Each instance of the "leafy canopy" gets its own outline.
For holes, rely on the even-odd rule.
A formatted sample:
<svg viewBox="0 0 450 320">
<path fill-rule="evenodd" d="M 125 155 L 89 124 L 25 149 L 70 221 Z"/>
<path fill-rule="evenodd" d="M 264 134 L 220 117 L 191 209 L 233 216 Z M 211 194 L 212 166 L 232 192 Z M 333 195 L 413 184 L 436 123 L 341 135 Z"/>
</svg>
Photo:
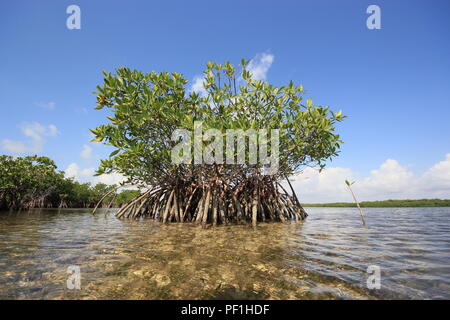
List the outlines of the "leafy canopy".
<svg viewBox="0 0 450 320">
<path fill-rule="evenodd" d="M 224 135 L 226 129 L 274 129 L 280 129 L 280 144 L 279 175 L 289 175 L 307 165 L 323 167 L 325 161 L 337 155 L 342 142 L 335 132 L 335 124 L 344 118 L 341 111 L 335 113 L 328 107 L 315 105 L 311 99 L 304 101 L 304 90 L 302 85 L 296 86 L 292 81 L 287 85 L 278 87 L 261 80 L 254 80 L 247 66 L 249 61 L 242 59 L 241 64 L 236 67 L 227 62 L 221 64 L 208 62 L 204 75 L 204 92 L 200 93 L 191 91 L 187 80 L 180 73 L 154 72 L 146 74 L 139 71 L 121 67 L 113 74 L 104 71 L 104 83 L 97 87 L 97 109 L 107 108 L 109 112 L 108 118 L 109 122 L 91 130 L 95 137 L 93 141 L 102 142 L 115 148 L 108 159 L 102 160 L 97 174 L 119 172 L 128 177 L 127 183 L 145 184 L 156 184 L 179 172 L 180 165 L 171 164 L 171 150 L 177 142 L 171 140 L 172 132 L 177 129 L 182 128 L 194 131 L 194 121 L 202 121 L 203 131 L 212 128 L 219 129 Z"/>
</svg>

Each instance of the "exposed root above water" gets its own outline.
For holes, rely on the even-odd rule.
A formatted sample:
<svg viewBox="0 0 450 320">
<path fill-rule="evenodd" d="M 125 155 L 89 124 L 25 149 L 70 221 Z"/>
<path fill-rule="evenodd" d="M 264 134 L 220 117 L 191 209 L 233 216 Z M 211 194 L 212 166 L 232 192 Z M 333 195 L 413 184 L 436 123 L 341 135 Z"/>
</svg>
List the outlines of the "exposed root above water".
<svg viewBox="0 0 450 320">
<path fill-rule="evenodd" d="M 135 218 L 146 217 L 165 222 L 195 222 L 204 226 L 209 224 L 251 223 L 255 226 L 257 222 L 274 221 L 298 221 L 306 218 L 307 214 L 294 195 L 290 195 L 278 182 L 268 177 L 246 179 L 243 183 L 237 184 L 228 183 L 225 179 L 218 178 L 208 181 L 204 181 L 200 184 L 182 180 L 174 184 L 169 184 L 151 188 L 122 207 L 116 214 L 118 218 Z"/>
</svg>

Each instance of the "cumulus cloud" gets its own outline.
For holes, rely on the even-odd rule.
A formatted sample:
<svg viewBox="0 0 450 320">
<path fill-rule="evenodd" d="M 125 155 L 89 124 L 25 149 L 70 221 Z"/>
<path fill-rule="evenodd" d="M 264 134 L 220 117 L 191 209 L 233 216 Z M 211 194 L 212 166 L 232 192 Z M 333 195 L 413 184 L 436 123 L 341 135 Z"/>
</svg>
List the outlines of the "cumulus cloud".
<svg viewBox="0 0 450 320">
<path fill-rule="evenodd" d="M 88 160 L 92 158 L 92 153 L 93 149 L 89 146 L 87 145 L 83 145 L 83 149 L 81 153 L 80 152 L 80 157 L 86 160 Z"/>
<path fill-rule="evenodd" d="M 265 53 L 260 53 L 255 56 L 250 62 L 248 66 L 248 69 L 252 75 L 252 79 L 257 80 L 266 80 L 268 71 L 270 68 L 275 58 L 273 54 Z"/>
<path fill-rule="evenodd" d="M 65 174 L 65 177 L 68 178 L 77 178 L 77 177 L 79 173 L 79 167 L 76 163 L 72 163 L 64 170 Z"/>
<path fill-rule="evenodd" d="M 361 200 L 412 199 L 429 198 L 450 198 L 450 152 L 444 160 L 434 165 L 420 175 L 416 175 L 407 168 L 394 159 L 387 159 L 377 170 L 372 170 L 368 176 L 362 177 L 357 174 L 348 168 L 330 168 L 324 169 L 320 174 L 318 170 L 312 168 L 308 168 L 294 178 L 292 183 L 302 202 L 320 203 L 321 202 L 351 202 L 352 198 L 344 182 L 346 180 L 357 181 L 352 187 L 360 201 Z"/>
<path fill-rule="evenodd" d="M 103 183 L 109 185 L 118 184 L 124 181 L 125 177 L 121 174 L 115 173 L 110 174 L 106 174 L 99 176 L 94 176 L 95 172 L 95 168 L 87 168 L 81 169 L 77 163 L 72 163 L 64 170 L 66 178 L 72 178 L 82 183 L 89 182 L 94 185 L 99 183 Z"/>
<path fill-rule="evenodd" d="M 43 151 L 43 147 L 46 141 L 46 137 L 51 137 L 56 136 L 59 132 L 56 126 L 52 124 L 46 126 L 41 124 L 37 122 L 23 122 L 19 127 L 21 131 L 28 139 L 28 141 L 19 141 L 4 139 L 1 142 L 1 148 L 8 152 L 15 154 L 34 153 L 40 153 Z"/>
<path fill-rule="evenodd" d="M 445 160 L 439 162 L 426 171 L 421 178 L 422 186 L 425 192 L 432 194 L 440 195 L 438 197 L 445 197 L 449 198 L 450 194 L 450 153 L 446 155 Z"/>
<path fill-rule="evenodd" d="M 104 174 L 93 178 L 92 182 L 93 184 L 102 183 L 109 185 L 118 184 L 124 181 L 126 179 L 125 178 L 122 174 L 118 173 L 112 173 L 110 174 Z"/>
</svg>

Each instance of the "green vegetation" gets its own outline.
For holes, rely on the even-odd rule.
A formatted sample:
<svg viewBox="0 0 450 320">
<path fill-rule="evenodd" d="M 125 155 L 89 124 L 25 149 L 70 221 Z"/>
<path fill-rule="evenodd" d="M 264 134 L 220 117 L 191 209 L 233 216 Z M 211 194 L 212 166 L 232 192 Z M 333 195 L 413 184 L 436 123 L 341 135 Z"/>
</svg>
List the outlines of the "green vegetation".
<svg viewBox="0 0 450 320">
<path fill-rule="evenodd" d="M 118 206 L 129 201 L 138 195 L 140 191 L 134 190 L 125 190 L 118 194 L 115 193 L 116 186 L 109 186 L 100 183 L 93 186 L 89 183 L 80 183 L 72 179 L 64 178 L 64 171 L 58 171 L 54 162 L 50 159 L 46 157 L 31 156 L 25 157 L 13 157 L 4 155 L 0 157 L 0 209 L 56 208 L 77 207 L 94 207 L 106 193 L 111 192 L 109 196 L 105 197 L 100 205 L 103 206 Z"/>
<path fill-rule="evenodd" d="M 373 201 L 364 201 L 359 203 L 361 207 L 446 207 L 450 206 L 450 200 L 432 199 L 421 199 L 417 200 L 395 200 Z M 304 204 L 305 207 L 357 207 L 356 203 L 352 203 L 338 202 L 340 203 Z"/>
<path fill-rule="evenodd" d="M 107 108 L 109 122 L 91 130 L 97 141 L 116 148 L 108 158 L 101 161 L 97 174 L 117 172 L 128 178 L 128 183 L 149 189 L 146 193 L 130 202 L 117 213 L 118 217 L 137 218 L 145 215 L 162 221 L 194 221 L 204 224 L 250 221 L 255 225 L 256 221 L 302 219 L 307 216 L 295 196 L 291 196 L 280 186 L 279 182 L 306 165 L 324 167 L 325 161 L 337 155 L 342 142 L 335 132 L 335 125 L 344 118 L 341 111 L 334 113 L 330 108 L 316 105 L 310 99 L 304 100 L 304 91 L 301 85 L 295 86 L 292 81 L 286 86 L 276 87 L 263 81 L 253 80 L 247 66 L 249 62 L 242 59 L 241 64 L 236 67 L 227 62 L 223 64 L 208 62 L 204 75 L 204 86 L 206 93 L 201 95 L 191 91 L 187 80 L 179 73 L 144 73 L 126 68 L 119 68 L 114 75 L 105 71 L 103 86 L 97 86 L 97 110 Z M 245 147 L 231 148 L 217 147 L 216 142 L 226 140 L 227 130 L 239 130 L 248 136 L 248 130 L 258 131 L 267 129 L 266 136 L 258 135 L 258 141 L 267 142 L 267 154 L 277 158 L 278 171 L 270 175 L 264 174 L 271 166 L 259 159 L 253 163 L 248 160 L 257 153 Z M 181 138 L 183 142 L 194 141 L 194 150 L 214 155 L 211 162 L 204 161 L 200 164 L 195 164 L 193 152 L 183 150 L 184 163 L 178 164 L 172 161 L 172 151 Z M 201 120 L 203 139 L 197 145 L 191 135 L 173 137 L 177 129 L 185 129 L 192 133 Z M 246 163 L 223 163 L 223 154 L 227 154 L 228 158 L 235 159 L 242 150 Z M 279 130 L 279 140 L 276 139 L 272 130 Z M 279 141 L 279 149 L 275 144 L 274 140 Z"/>
<path fill-rule="evenodd" d="M 345 182 L 348 188 L 351 193 L 357 207 L 358 207 L 363 226 L 365 226 L 366 225 L 363 212 L 355 195 L 351 187 L 355 182 L 356 181 L 350 182 L 347 180 L 345 180 Z"/>
</svg>

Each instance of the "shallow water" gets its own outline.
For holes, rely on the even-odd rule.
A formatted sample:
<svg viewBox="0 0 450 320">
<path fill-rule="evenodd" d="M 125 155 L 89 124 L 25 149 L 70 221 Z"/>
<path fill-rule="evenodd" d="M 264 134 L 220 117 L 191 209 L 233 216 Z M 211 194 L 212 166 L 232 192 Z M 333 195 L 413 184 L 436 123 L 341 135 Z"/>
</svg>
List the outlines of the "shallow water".
<svg viewBox="0 0 450 320">
<path fill-rule="evenodd" d="M 358 210 L 351 208 L 307 208 L 309 216 L 304 222 L 288 224 L 275 223 L 259 225 L 256 230 L 248 226 L 221 226 L 204 230 L 194 224 L 163 224 L 150 220 L 132 221 L 115 219 L 114 211 L 100 211 L 94 216 L 87 209 L 49 210 L 35 210 L 27 212 L 0 212 L 0 298 L 7 299 L 274 299 L 450 299 L 450 208 L 365 208 L 367 228 L 361 227 Z M 371 265 L 379 266 L 381 271 L 381 289 L 367 289 L 367 268 Z M 81 273 L 81 290 L 67 290 L 68 266 L 79 266 Z"/>
</svg>

